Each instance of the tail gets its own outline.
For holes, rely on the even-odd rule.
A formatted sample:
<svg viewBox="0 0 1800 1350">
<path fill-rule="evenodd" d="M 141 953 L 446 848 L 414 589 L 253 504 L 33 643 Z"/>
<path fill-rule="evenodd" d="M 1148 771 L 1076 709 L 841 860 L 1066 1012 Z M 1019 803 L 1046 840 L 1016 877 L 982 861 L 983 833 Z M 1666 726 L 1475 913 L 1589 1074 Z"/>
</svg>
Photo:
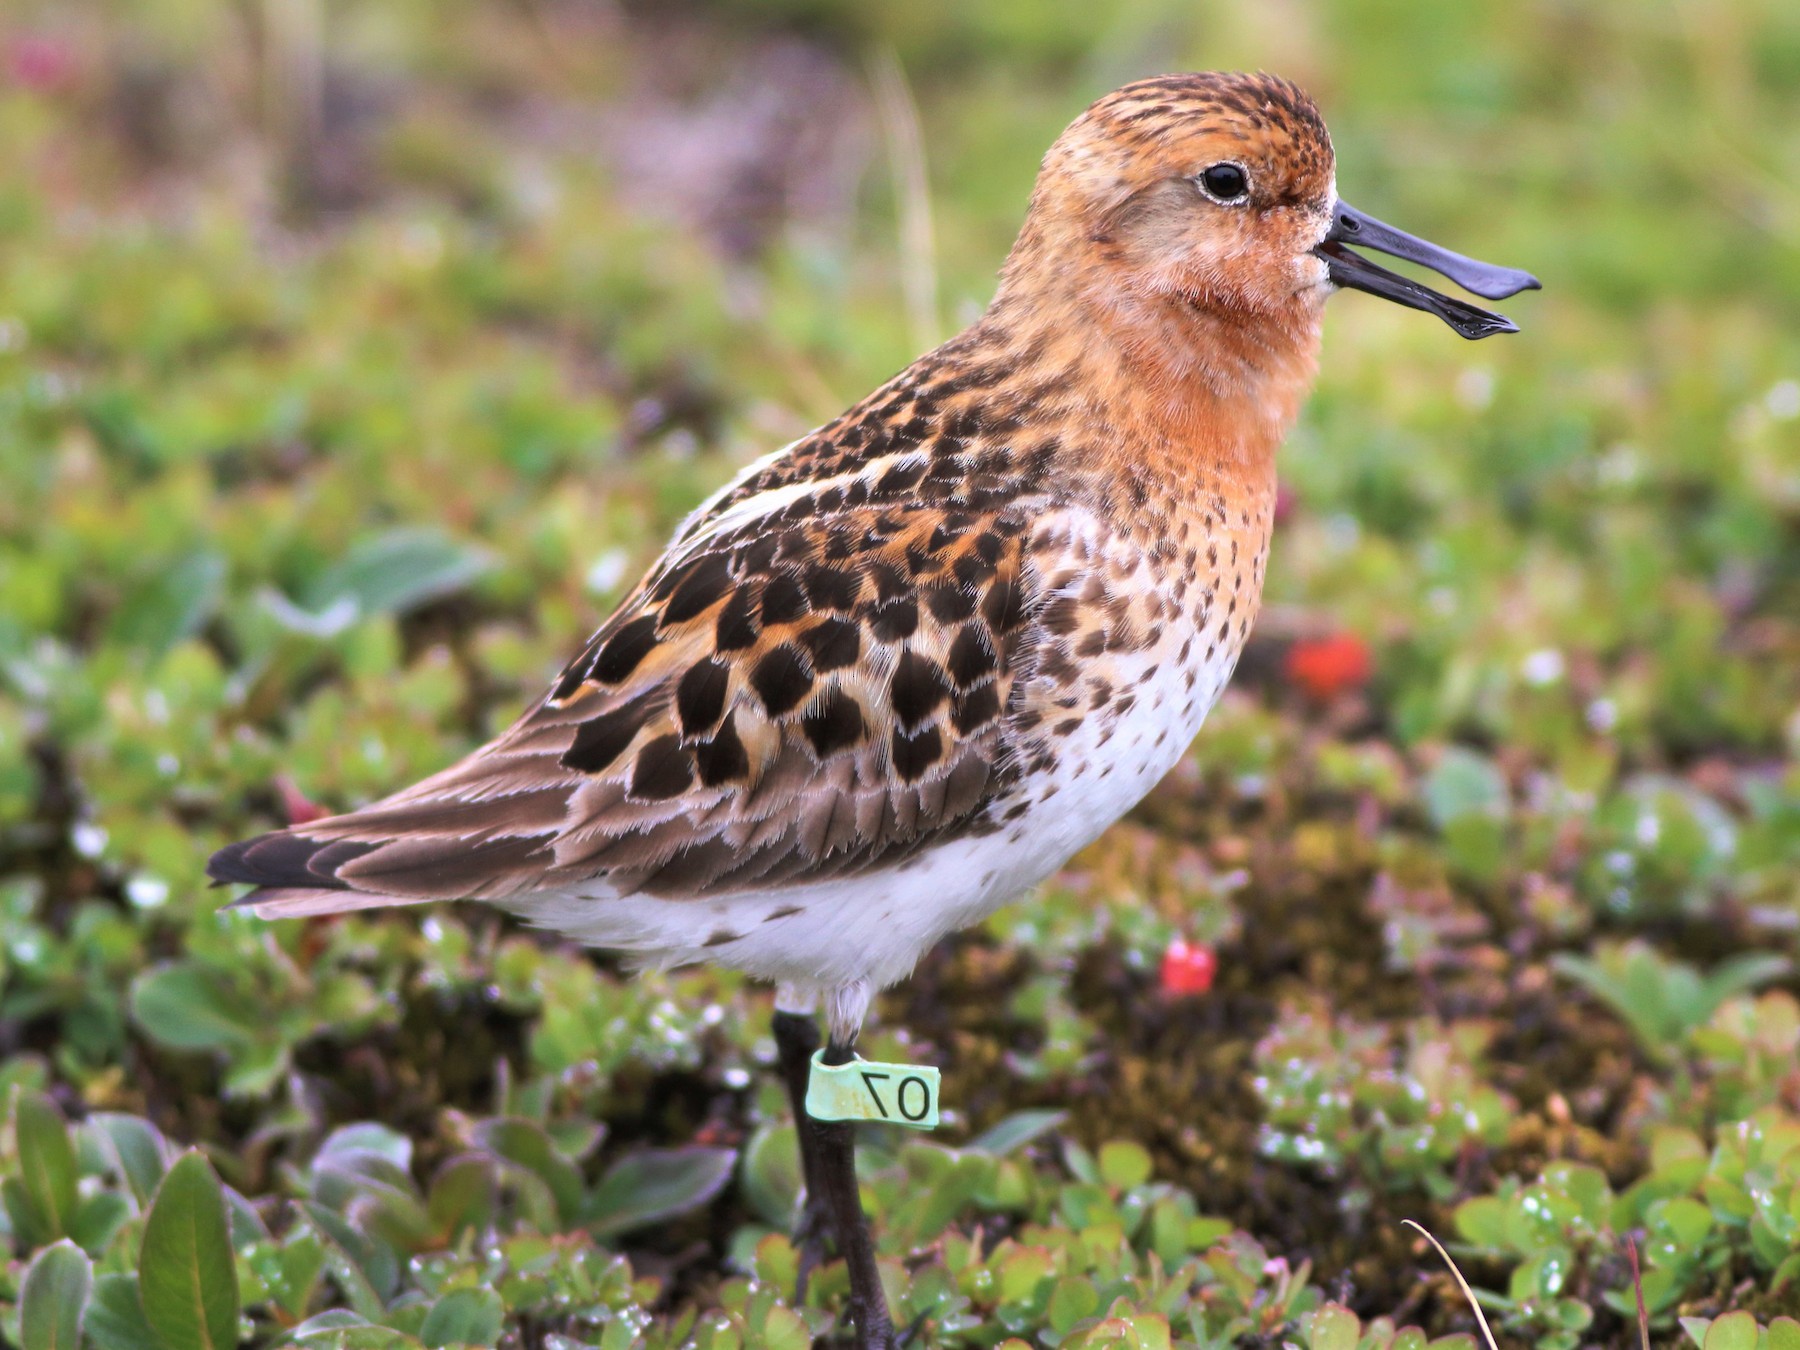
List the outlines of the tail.
<svg viewBox="0 0 1800 1350">
<path fill-rule="evenodd" d="M 247 884 L 258 888 L 230 906 L 248 909 L 264 918 L 304 917 L 370 908 L 469 898 L 496 901 L 541 888 L 554 857 L 553 841 L 566 807 L 566 791 L 557 784 L 495 797 L 470 799 L 439 789 L 463 786 L 468 762 L 397 796 L 358 811 L 251 838 L 223 848 L 210 858 L 206 872 L 216 884 Z"/>
<path fill-rule="evenodd" d="M 307 917 L 385 906 L 425 903 L 432 897 L 386 894 L 357 889 L 335 875 L 337 866 L 372 851 L 375 845 L 356 841 L 315 839 L 293 831 L 277 831 L 232 844 L 213 854 L 205 870 L 215 885 L 243 883 L 259 888 L 224 908 L 247 910 L 264 919 Z"/>
</svg>

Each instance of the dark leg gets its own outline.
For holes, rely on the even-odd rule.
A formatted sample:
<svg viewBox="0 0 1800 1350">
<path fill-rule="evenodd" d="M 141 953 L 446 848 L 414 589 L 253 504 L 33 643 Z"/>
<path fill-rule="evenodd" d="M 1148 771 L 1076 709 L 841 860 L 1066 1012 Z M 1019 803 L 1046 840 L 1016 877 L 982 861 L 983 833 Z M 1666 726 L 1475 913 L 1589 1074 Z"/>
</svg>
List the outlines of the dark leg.
<svg viewBox="0 0 1800 1350">
<path fill-rule="evenodd" d="M 804 1189 L 802 1207 L 794 1235 L 799 1261 L 795 1301 L 803 1302 L 811 1272 L 824 1260 L 826 1240 L 831 1228 L 825 1188 L 819 1168 L 820 1148 L 816 1134 L 821 1126 L 807 1115 L 805 1107 L 811 1057 L 822 1041 L 813 1016 L 776 1010 L 773 1016 L 773 1029 L 778 1050 L 779 1064 L 789 1096 L 797 1132 Z"/>
<path fill-rule="evenodd" d="M 850 1313 L 855 1324 L 857 1350 L 898 1350 L 901 1341 L 896 1336 L 876 1263 L 874 1246 L 861 1205 L 854 1160 L 854 1125 L 850 1122 L 812 1122 L 820 1183 L 831 1216 L 839 1251 L 844 1256 L 850 1281 Z M 852 1057 L 850 1045 L 833 1041 L 826 1051 L 825 1062 L 833 1064 L 847 1063 Z"/>
</svg>

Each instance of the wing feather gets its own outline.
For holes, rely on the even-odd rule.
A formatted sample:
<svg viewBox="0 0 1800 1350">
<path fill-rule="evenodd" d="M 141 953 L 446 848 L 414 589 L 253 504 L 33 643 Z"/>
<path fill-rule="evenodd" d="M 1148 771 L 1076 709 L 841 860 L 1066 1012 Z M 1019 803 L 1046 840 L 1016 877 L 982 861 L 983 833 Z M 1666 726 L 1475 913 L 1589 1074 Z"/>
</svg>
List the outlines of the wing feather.
<svg viewBox="0 0 1800 1350">
<path fill-rule="evenodd" d="M 1034 585 L 1023 544 L 1034 519 L 1023 502 L 976 511 L 920 502 L 912 493 L 886 503 L 861 479 L 840 472 L 811 492 L 783 483 L 768 512 L 732 498 L 719 520 L 685 523 L 673 562 L 653 571 L 565 670 L 548 695 L 497 739 L 458 764 L 368 808 L 232 846 L 213 859 L 213 877 L 268 887 L 248 899 L 270 914 L 294 914 L 459 896 L 501 900 L 533 891 L 577 889 L 600 878 L 615 892 L 696 898 L 843 876 L 896 860 L 948 835 L 985 828 L 985 806 L 1011 775 L 1006 716 L 1030 654 Z"/>
</svg>

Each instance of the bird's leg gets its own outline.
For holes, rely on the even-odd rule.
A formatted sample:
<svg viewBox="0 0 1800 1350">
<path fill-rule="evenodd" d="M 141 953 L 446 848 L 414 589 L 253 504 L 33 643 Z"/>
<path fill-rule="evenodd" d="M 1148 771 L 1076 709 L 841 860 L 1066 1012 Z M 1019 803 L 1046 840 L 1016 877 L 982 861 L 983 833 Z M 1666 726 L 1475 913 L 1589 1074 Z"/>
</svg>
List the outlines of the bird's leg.
<svg viewBox="0 0 1800 1350">
<path fill-rule="evenodd" d="M 820 1146 L 816 1135 L 821 1126 L 809 1117 L 805 1107 L 812 1057 L 822 1041 L 813 1015 L 777 1009 L 772 1018 L 780 1068 L 790 1100 L 797 1133 L 804 1190 L 801 1209 L 794 1235 L 799 1261 L 794 1301 L 803 1303 L 811 1272 L 822 1262 L 831 1223 L 819 1168 Z"/>
<path fill-rule="evenodd" d="M 850 1284 L 850 1315 L 855 1325 L 857 1350 L 898 1350 L 901 1342 L 897 1339 L 877 1266 L 873 1241 L 861 1203 L 854 1161 L 854 1123 L 847 1121 L 812 1121 L 819 1180 L 834 1227 L 837 1246 L 846 1263 Z M 835 1029 L 824 1055 L 824 1063 L 836 1065 L 851 1061 L 853 1040 L 840 1040 Z"/>
</svg>

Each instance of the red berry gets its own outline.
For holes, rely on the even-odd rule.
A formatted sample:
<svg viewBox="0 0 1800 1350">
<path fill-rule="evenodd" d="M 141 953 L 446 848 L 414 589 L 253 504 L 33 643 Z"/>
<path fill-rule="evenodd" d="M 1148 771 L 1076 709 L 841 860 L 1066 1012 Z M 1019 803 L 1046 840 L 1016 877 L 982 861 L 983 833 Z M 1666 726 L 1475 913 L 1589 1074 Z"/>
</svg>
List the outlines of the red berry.
<svg viewBox="0 0 1800 1350">
<path fill-rule="evenodd" d="M 1160 969 L 1160 986 L 1164 995 L 1172 997 L 1203 995 L 1209 991 L 1216 975 L 1217 961 L 1211 948 L 1198 944 L 1190 944 L 1182 938 L 1174 938 L 1163 953 Z"/>
<path fill-rule="evenodd" d="M 1372 674 L 1372 662 L 1367 648 L 1359 638 L 1348 634 L 1336 634 L 1329 637 L 1296 641 L 1286 654 L 1285 669 L 1289 680 L 1303 689 L 1309 696 L 1322 702 L 1328 701 L 1344 691 L 1362 687 Z"/>
<path fill-rule="evenodd" d="M 4 46 L 4 69 L 9 82 L 28 90 L 40 93 L 51 92 L 70 82 L 75 73 L 75 56 L 67 44 L 55 38 L 25 34 L 13 37 Z"/>
</svg>

